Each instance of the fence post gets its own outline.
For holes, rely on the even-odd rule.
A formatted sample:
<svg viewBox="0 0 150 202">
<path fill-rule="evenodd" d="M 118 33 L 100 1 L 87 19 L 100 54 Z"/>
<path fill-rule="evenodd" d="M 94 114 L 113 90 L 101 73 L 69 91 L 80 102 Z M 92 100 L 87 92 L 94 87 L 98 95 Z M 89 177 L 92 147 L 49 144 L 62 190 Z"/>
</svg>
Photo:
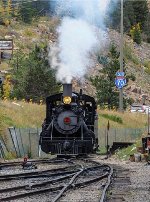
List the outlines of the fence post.
<svg viewBox="0 0 150 202">
<path fill-rule="evenodd" d="M 115 143 L 116 141 L 116 127 L 115 129 Z"/>
<path fill-rule="evenodd" d="M 29 130 L 29 147 L 30 157 L 28 158 L 31 158 L 31 135 L 30 137 L 31 133 L 30 135 L 30 128 Z"/>
</svg>

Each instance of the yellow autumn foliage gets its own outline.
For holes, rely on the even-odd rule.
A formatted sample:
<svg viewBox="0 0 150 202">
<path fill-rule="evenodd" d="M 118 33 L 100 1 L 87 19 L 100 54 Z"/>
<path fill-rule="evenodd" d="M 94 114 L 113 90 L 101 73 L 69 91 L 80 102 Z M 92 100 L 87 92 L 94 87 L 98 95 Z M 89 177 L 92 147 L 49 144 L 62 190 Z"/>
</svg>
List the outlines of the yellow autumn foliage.
<svg viewBox="0 0 150 202">
<path fill-rule="evenodd" d="M 136 42 L 138 44 L 142 43 L 141 42 L 141 35 L 142 31 L 141 28 L 140 23 L 139 23 L 135 24 L 135 25 L 131 27 L 130 32 L 131 37 L 135 43 Z"/>
<path fill-rule="evenodd" d="M 9 75 L 8 74 L 5 78 L 3 85 L 3 98 L 6 99 L 10 98 L 11 88 L 11 76 Z"/>
</svg>

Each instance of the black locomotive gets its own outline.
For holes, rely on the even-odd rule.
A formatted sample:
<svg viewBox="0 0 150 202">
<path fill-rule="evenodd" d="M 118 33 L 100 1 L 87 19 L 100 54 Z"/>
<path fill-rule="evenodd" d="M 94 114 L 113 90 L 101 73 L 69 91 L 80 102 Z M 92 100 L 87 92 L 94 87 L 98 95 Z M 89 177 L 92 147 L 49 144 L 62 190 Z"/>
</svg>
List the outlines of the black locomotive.
<svg viewBox="0 0 150 202">
<path fill-rule="evenodd" d="M 96 150 L 98 146 L 97 129 L 97 115 L 96 110 L 97 108 L 96 103 L 94 98 L 85 94 L 82 94 L 82 90 L 80 90 L 80 93 L 72 92 L 72 84 L 63 84 L 63 93 L 53 95 L 46 98 L 46 118 L 42 126 L 42 131 L 40 135 L 40 139 L 39 143 L 41 146 L 41 150 L 46 153 L 56 154 L 61 155 L 71 154 L 72 155 L 85 154 L 92 153 Z"/>
</svg>

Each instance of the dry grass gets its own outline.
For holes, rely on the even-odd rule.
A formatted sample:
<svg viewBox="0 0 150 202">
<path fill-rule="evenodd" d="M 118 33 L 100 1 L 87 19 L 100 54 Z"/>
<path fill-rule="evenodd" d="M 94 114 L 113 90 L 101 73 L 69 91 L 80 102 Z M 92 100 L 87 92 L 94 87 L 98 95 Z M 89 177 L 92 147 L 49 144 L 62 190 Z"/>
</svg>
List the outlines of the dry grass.
<svg viewBox="0 0 150 202">
<path fill-rule="evenodd" d="M 115 115 L 119 117 L 123 120 L 123 123 L 122 124 L 109 120 L 110 124 L 110 127 L 113 128 L 141 128 L 146 126 L 147 124 L 147 116 L 146 114 L 138 113 L 134 113 L 126 112 L 122 113 L 114 111 L 103 110 L 99 110 L 98 113 L 100 114 L 104 114 Z M 107 127 L 108 119 L 107 119 L 103 117 L 99 116 L 99 127 L 101 128 L 105 128 Z"/>
<path fill-rule="evenodd" d="M 41 125 L 45 117 L 45 107 L 44 105 L 40 105 L 28 103 L 19 102 L 7 101 L 1 101 L 0 104 L 0 113 L 2 117 L 2 119 L 1 119 L 3 127 L 15 126 L 18 127 L 41 127 Z"/>
<path fill-rule="evenodd" d="M 8 70 L 9 66 L 7 62 L 3 61 L 1 64 L 0 70 Z"/>
<path fill-rule="evenodd" d="M 11 126 L 22 127 L 41 127 L 41 123 L 42 124 L 45 117 L 45 113 L 46 109 L 45 110 L 45 105 L 42 105 L 27 103 L 16 101 L 0 101 L 0 107 L 1 125 L 6 128 L 7 127 Z M 140 113 L 133 113 L 127 112 L 121 113 L 114 111 L 102 110 L 98 110 L 99 115 L 101 114 L 105 114 L 114 115 L 121 118 L 123 120 L 123 124 L 119 123 L 109 120 L 111 129 L 112 128 L 141 128 L 146 126 L 147 122 L 147 115 Z M 99 116 L 99 128 L 105 128 L 107 127 L 108 119 L 101 116 Z"/>
</svg>

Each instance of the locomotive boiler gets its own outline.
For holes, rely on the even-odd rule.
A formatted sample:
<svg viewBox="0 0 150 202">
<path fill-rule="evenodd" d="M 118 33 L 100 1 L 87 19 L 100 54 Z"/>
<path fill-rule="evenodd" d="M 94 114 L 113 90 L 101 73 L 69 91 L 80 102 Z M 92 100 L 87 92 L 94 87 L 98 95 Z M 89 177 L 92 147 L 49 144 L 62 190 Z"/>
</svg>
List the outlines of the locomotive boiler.
<svg viewBox="0 0 150 202">
<path fill-rule="evenodd" d="M 52 95 L 46 98 L 46 117 L 42 126 L 42 131 L 40 135 L 40 139 L 39 143 L 41 146 L 41 150 L 46 153 L 56 154 L 61 155 L 67 155 L 65 154 L 75 155 L 93 153 L 97 149 L 98 145 L 97 129 L 97 115 L 96 110 L 97 108 L 96 103 L 94 98 L 85 94 L 82 94 L 82 90 L 80 90 L 80 93 L 72 92 L 72 84 L 63 84 L 63 93 Z"/>
</svg>

